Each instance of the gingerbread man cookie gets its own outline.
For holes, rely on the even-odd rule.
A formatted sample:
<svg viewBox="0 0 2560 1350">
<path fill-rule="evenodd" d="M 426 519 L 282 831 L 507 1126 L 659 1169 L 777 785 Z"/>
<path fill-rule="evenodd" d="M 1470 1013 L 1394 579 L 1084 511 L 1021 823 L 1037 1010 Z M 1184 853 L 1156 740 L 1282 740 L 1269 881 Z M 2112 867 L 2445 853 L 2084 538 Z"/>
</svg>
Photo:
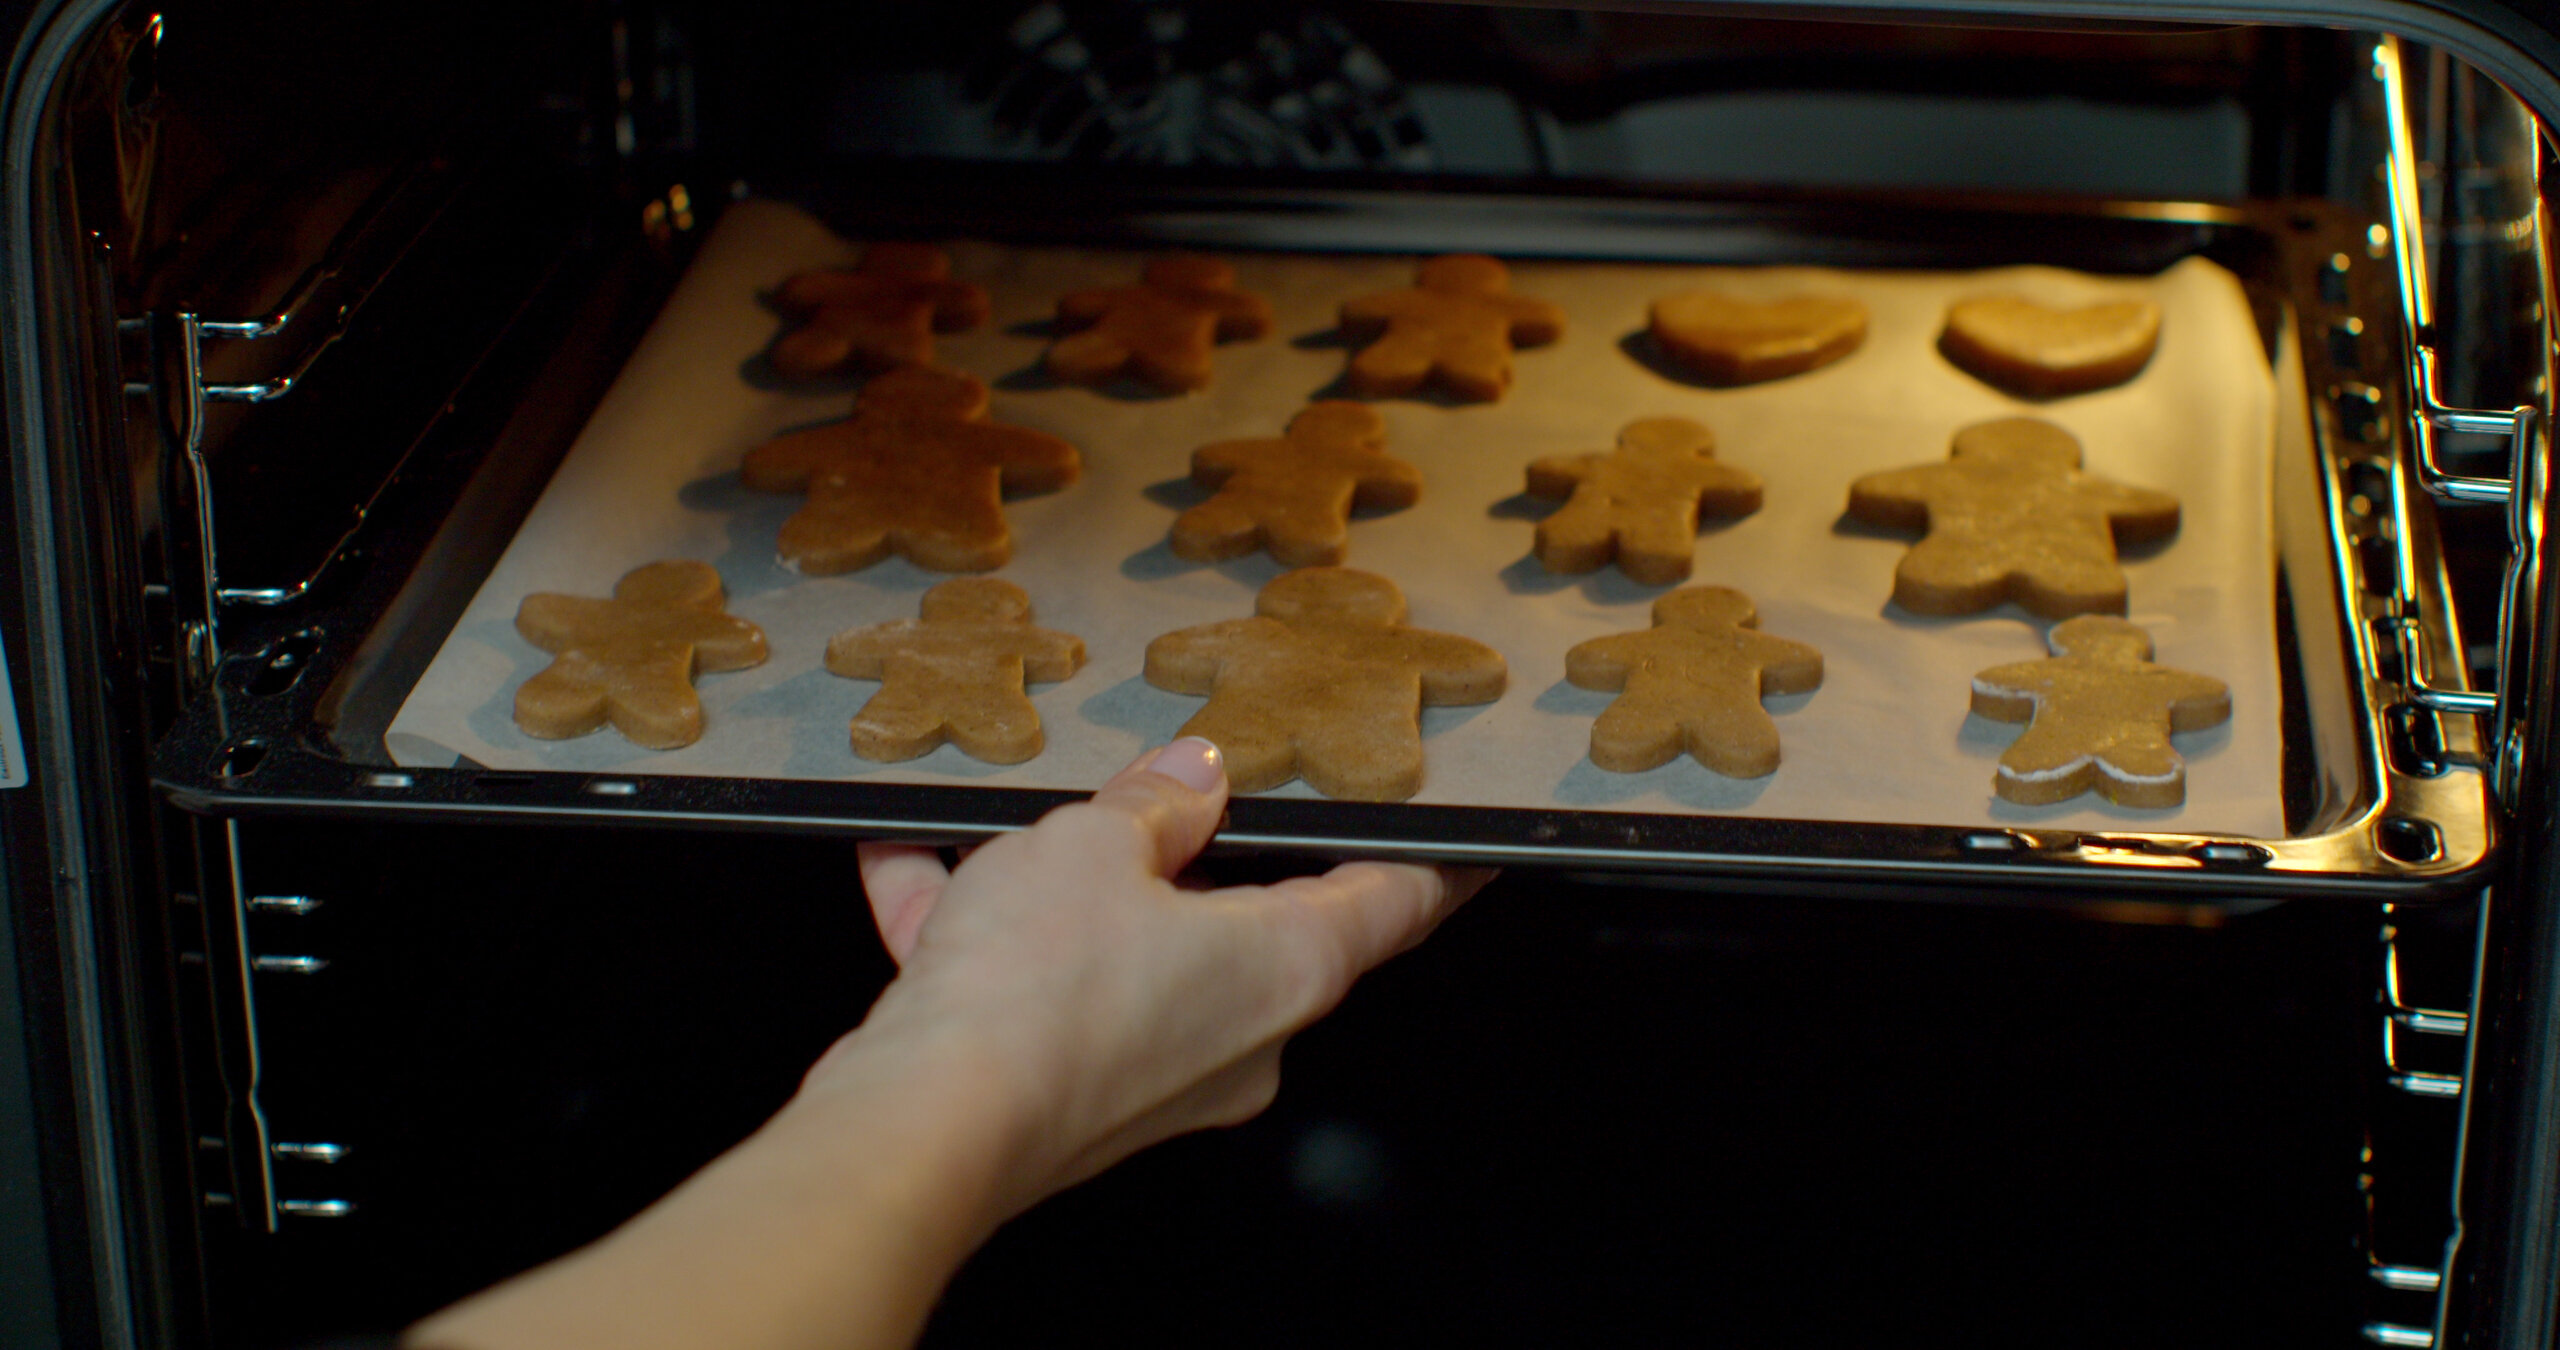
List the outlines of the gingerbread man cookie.
<svg viewBox="0 0 2560 1350">
<path fill-rule="evenodd" d="M 1714 384 L 1736 385 L 1756 383 L 1811 371 L 1844 359 L 1862 344 L 1870 325 L 1867 307 L 1852 297 L 1802 295 L 1764 302 L 1740 299 L 1714 290 L 1699 290 L 1659 299 L 1650 306 L 1649 330 L 1657 346 L 1684 369 Z"/>
<path fill-rule="evenodd" d="M 1760 633 L 1752 600 L 1725 586 L 1680 589 L 1656 599 L 1650 630 L 1615 634 L 1578 643 L 1566 655 L 1566 679 L 1578 688 L 1622 693 L 1595 721 L 1590 740 L 1592 764 L 1607 771 L 1635 772 L 1656 767 L 1687 751 L 1709 770 L 1731 777 L 1755 778 L 1774 772 L 1780 760 L 1778 729 L 1760 701 L 1766 695 L 1806 692 L 1819 687 L 1823 676 L 1822 655 L 1810 645 Z"/>
<path fill-rule="evenodd" d="M 1485 703 L 1502 695 L 1508 672 L 1499 652 L 1467 638 L 1406 627 L 1403 594 L 1384 577 L 1343 568 L 1309 568 L 1285 573 L 1262 588 L 1254 616 L 1162 634 L 1145 649 L 1144 677 L 1159 688 L 1210 700 L 1178 733 L 1204 737 L 1220 747 L 1235 792 L 1257 792 L 1299 777 L 1328 797 L 1372 802 L 1410 798 L 1423 784 L 1420 707 Z"/>
<path fill-rule="evenodd" d="M 703 732 L 703 714 L 691 679 L 700 672 L 737 670 L 761 664 L 769 654 L 765 637 L 757 625 L 724 612 L 724 590 L 717 570 L 697 560 L 651 562 L 620 579 L 610 600 L 545 592 L 527 595 L 514 621 L 519 634 L 556 658 L 517 690 L 514 720 L 527 734 L 547 740 L 582 736 L 610 723 L 634 744 L 651 749 L 674 749 L 694 742 Z"/>
<path fill-rule="evenodd" d="M 1086 651 L 1076 636 L 1034 626 L 1030 598 L 1017 585 L 995 578 L 961 578 L 941 582 L 923 593 L 918 620 L 901 620 L 838 634 L 827 645 L 825 663 L 830 673 L 852 679 L 881 681 L 880 689 L 851 720 L 851 744 L 855 755 L 878 762 L 914 759 L 947 742 L 980 761 L 1009 765 L 1033 758 L 1044 746 L 1044 733 L 1025 684 L 1067 680 L 1082 666 Z"/>
<path fill-rule="evenodd" d="M 1897 567 L 1894 600 L 1911 613 L 1942 615 L 1974 614 L 2010 599 L 2043 618 L 2125 610 L 2127 581 L 2117 559 L 2117 545 L 2166 537 L 2179 527 L 2179 503 L 2169 494 L 2117 484 L 2080 471 L 2081 448 L 2069 431 L 2035 418 L 2011 418 L 1979 423 L 1956 432 L 1950 461 L 1864 475 L 1852 485 L 1848 514 L 1873 525 L 1926 531 Z"/>
<path fill-rule="evenodd" d="M 1739 517 L 1760 509 L 1763 489 L 1759 477 L 1713 459 L 1714 437 L 1707 427 L 1683 418 L 1651 418 L 1630 423 L 1620 432 L 1614 452 L 1540 458 L 1528 466 L 1526 489 L 1531 496 L 1568 499 L 1565 506 L 1538 523 L 1533 551 L 1550 571 L 1572 575 L 1596 570 L 1614 559 L 1629 578 L 1648 585 L 1669 585 L 1690 576 L 1700 516 Z"/>
<path fill-rule="evenodd" d="M 1340 323 L 1345 336 L 1362 345 L 1349 361 L 1345 379 L 1350 391 L 1367 397 L 1400 397 L 1433 382 L 1455 398 L 1474 401 L 1496 400 L 1511 386 L 1513 348 L 1542 346 L 1559 340 L 1564 330 L 1564 312 L 1553 303 L 1510 295 L 1508 270 L 1500 260 L 1480 255 L 1444 255 L 1421 262 L 1414 287 L 1357 297 L 1341 304 Z"/>
<path fill-rule="evenodd" d="M 1138 285 L 1077 291 L 1059 299 L 1056 315 L 1061 326 L 1075 331 L 1049 348 L 1044 365 L 1053 378 L 1076 383 L 1104 384 L 1126 374 L 1167 391 L 1197 390 L 1211 382 L 1211 350 L 1217 342 L 1261 338 L 1273 323 L 1270 305 L 1263 297 L 1237 289 L 1233 266 L 1219 259 L 1177 254 L 1148 262 Z"/>
<path fill-rule="evenodd" d="M 2028 723 L 2028 729 L 2002 754 L 1993 783 L 2000 798 L 2029 806 L 2059 802 L 2093 789 L 2111 801 L 2134 807 L 2176 807 L 2184 802 L 2184 763 L 2170 743 L 2170 734 L 2214 727 L 2230 719 L 2230 694 L 2224 681 L 2152 664 L 2153 644 L 2144 629 L 2123 619 L 2089 614 L 2054 625 L 2047 638 L 2054 657 L 1982 670 L 1972 681 L 1971 710 L 1999 721 Z"/>
<path fill-rule="evenodd" d="M 740 473 L 747 486 L 768 492 L 806 492 L 808 502 L 780 528 L 779 553 L 785 565 L 815 576 L 865 568 L 895 552 L 928 571 L 975 572 L 999 567 L 1011 557 L 1012 537 L 1000 505 L 1004 495 L 1052 492 L 1076 481 L 1081 465 L 1075 446 L 1047 433 L 984 421 L 990 391 L 972 375 L 935 367 L 907 366 L 879 375 L 863 388 L 848 420 L 791 433 L 747 453 Z"/>
<path fill-rule="evenodd" d="M 870 245 L 854 268 L 802 272 L 787 279 L 775 294 L 775 305 L 796 325 L 775 342 L 768 357 L 776 371 L 790 378 L 803 379 L 931 362 L 934 334 L 964 331 L 987 320 L 991 301 L 982 287 L 949 279 L 950 259 L 942 249 L 926 244 L 887 242 Z"/>
<path fill-rule="evenodd" d="M 1175 519 L 1168 542 L 1175 555 L 1200 562 L 1234 558 L 1266 547 L 1273 558 L 1288 566 L 1335 564 L 1344 558 L 1352 509 L 1401 510 L 1418 501 L 1422 478 L 1414 466 L 1385 454 L 1385 420 L 1368 405 L 1326 400 L 1303 409 L 1289 422 L 1283 438 L 1220 442 L 1198 448 L 1193 455 L 1192 481 L 1217 493 Z"/>
<path fill-rule="evenodd" d="M 1939 346 L 1949 360 L 1994 386 L 2032 397 L 2052 397 L 2109 387 L 2130 380 L 2146 366 L 2157 346 L 2161 324 L 2160 306 L 2148 300 L 2113 301 L 2059 311 L 2017 296 L 1995 296 L 1958 302 L 1950 308 Z"/>
</svg>

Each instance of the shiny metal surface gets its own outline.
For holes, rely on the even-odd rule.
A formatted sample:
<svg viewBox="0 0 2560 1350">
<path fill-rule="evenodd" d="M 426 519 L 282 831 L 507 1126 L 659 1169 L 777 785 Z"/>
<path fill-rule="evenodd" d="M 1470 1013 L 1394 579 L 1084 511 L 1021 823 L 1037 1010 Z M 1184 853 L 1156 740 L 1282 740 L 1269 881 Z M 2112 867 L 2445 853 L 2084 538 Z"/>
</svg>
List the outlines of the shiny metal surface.
<svg viewBox="0 0 2560 1350">
<path fill-rule="evenodd" d="M 2412 1071 L 2393 1074 L 2386 1079 L 2394 1088 L 2416 1096 L 2441 1099 L 2456 1099 L 2462 1096 L 2464 1080 L 2460 1076 L 2437 1073 Z"/>
<path fill-rule="evenodd" d="M 2362 1329 L 2363 1338 L 2374 1344 L 2393 1347 L 2432 1347 L 2435 1342 L 2433 1333 L 2427 1329 L 2379 1322 L 2366 1324 Z"/>
<path fill-rule="evenodd" d="M 262 967 L 250 947 L 247 917 L 247 887 L 242 873 L 241 836 L 237 821 L 225 821 L 222 836 L 230 901 L 228 912 L 236 955 L 237 999 L 236 1014 L 244 1073 L 242 1080 L 226 1082 L 232 1100 L 227 1122 L 245 1121 L 249 1139 L 242 1140 L 235 1130 L 229 1141 L 232 1156 L 241 1163 L 240 1176 L 253 1171 L 260 1189 L 250 1213 L 263 1232 L 274 1233 L 279 1227 L 273 1167 L 274 1141 L 259 1095 L 263 1070 L 254 973 Z"/>
<path fill-rule="evenodd" d="M 2419 191 L 2419 164 L 2409 118 L 2401 39 L 2385 34 L 2374 48 L 2374 76 L 2382 85 L 2388 136 L 2386 164 L 2392 250 L 2404 319 L 2401 345 L 2412 415 L 2407 426 L 2418 483 L 2428 492 L 2446 501 L 2507 506 L 2508 557 L 2496 637 L 2500 679 L 2510 672 L 2508 653 L 2519 615 L 2530 613 L 2538 576 L 2539 494 L 2531 486 L 2540 475 L 2546 414 L 2529 404 L 2501 411 L 2448 407 L 2440 400 L 2436 324 Z M 2495 693 L 2441 687 L 2427 678 L 2425 666 L 2405 663 L 2411 698 L 2432 711 L 2491 717 L 2492 781 L 2502 799 L 2512 800 L 2515 777 L 2529 770 L 2520 755 L 2508 754 L 2513 717 Z M 2511 479 L 2455 475 L 2440 465 L 2438 433 L 2507 437 Z M 2532 234 L 2537 252 L 2545 247 L 2538 212 L 2517 223 Z"/>
<path fill-rule="evenodd" d="M 2467 1034 L 2470 1019 L 2467 1013 L 2436 1010 L 2399 1008 L 2392 1011 L 2391 1018 L 2396 1023 L 2417 1033 L 2449 1036 L 2461 1036 Z"/>
<path fill-rule="evenodd" d="M 2442 1282 L 2441 1272 L 2430 1267 L 2375 1265 L 2369 1269 L 2371 1278 L 2383 1287 L 2397 1291 L 2431 1293 L 2438 1292 Z"/>
</svg>

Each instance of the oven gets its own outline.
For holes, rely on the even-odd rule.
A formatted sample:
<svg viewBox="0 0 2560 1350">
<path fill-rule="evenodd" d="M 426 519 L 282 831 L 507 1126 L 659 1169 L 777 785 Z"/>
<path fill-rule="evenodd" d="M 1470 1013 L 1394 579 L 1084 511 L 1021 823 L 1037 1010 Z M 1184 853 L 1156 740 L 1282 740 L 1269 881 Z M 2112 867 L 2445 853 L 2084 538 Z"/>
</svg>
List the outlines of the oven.
<svg viewBox="0 0 2560 1350">
<path fill-rule="evenodd" d="M 1032 821 L 1197 708 L 1141 677 L 1149 634 L 1247 611 L 1276 562 L 1190 563 L 1152 541 L 1200 498 L 1182 456 L 1344 392 L 1335 304 L 1443 253 L 1493 253 L 1569 323 L 1501 400 L 1368 399 L 1433 484 L 1412 512 L 1356 517 L 1353 562 L 1396 577 L 1420 622 L 1501 646 L 1512 688 L 1489 708 L 1424 714 L 1428 784 L 1410 802 L 1336 802 L 1299 786 L 1239 796 L 1209 868 L 1252 878 L 1351 853 L 1504 866 L 1501 882 L 1291 1047 L 1279 1103 L 1251 1125 L 1167 1144 L 1013 1224 L 954 1283 L 927 1344 L 1127 1343 L 2547 1345 L 2560 1304 L 2560 968 L 2549 711 L 2560 593 L 2545 577 L 2553 286 L 2541 179 L 2560 112 L 2560 24 L 2502 3 L 1614 6 L 967 0 L 930 10 L 603 0 L 558 7 L 58 2 L 12 12 L 0 250 L 11 547 L 0 552 L 0 1248 L 0 1342 L 291 1347 L 387 1329 L 603 1232 L 758 1124 L 893 973 L 855 890 L 850 842 L 880 836 L 959 846 Z M 818 668 L 828 632 L 911 615 L 932 575 L 904 561 L 823 577 L 773 563 L 788 502 L 739 485 L 739 458 L 769 436 L 840 418 L 868 384 L 776 372 L 780 282 L 882 240 L 931 240 L 993 295 L 990 321 L 934 341 L 993 388 L 993 416 L 1075 440 L 1087 480 L 1010 504 L 1021 552 L 1000 571 L 1091 647 L 1090 670 L 1037 694 L 1051 747 L 1023 765 L 849 757 L 842 731 L 864 688 Z M 1963 670 L 2041 653 L 2039 617 L 1920 618 L 1875 589 L 1906 541 L 1841 511 L 1855 468 L 1942 456 L 1947 433 L 1994 408 L 2066 424 L 2123 477 L 2183 494 L 2179 536 L 2129 554 L 2133 617 L 2230 681 L 2234 722 L 2192 738 L 2185 806 L 2017 805 L 1984 787 L 2012 731 L 1967 710 Z M 1616 777 L 1577 758 L 1599 700 L 1564 680 L 1563 647 L 1643 620 L 1657 586 L 1541 570 L 1521 465 L 1677 413 L 1770 480 L 1763 516 L 1701 534 L 1697 582 L 1748 580 L 1771 633 L 1821 636 L 1827 684 L 1778 707 L 1787 761 L 1765 781 L 1672 767 Z M 709 562 L 774 643 L 766 669 L 700 677 L 710 730 L 680 752 L 521 735 L 508 700 L 544 660 L 506 621 L 537 590 L 603 595 L 626 567 L 674 554 Z M 1216 348 L 1211 387 L 1172 397 L 1062 383 L 1042 370 L 1054 299 L 1178 251 L 1224 258 L 1278 313 L 1269 337 Z M 2154 363 L 2119 393 L 2016 398 L 1965 383 L 1930 341 L 1949 303 L 1997 285 L 2154 297 L 2168 318 Z M 1834 368 L 1742 389 L 1684 374 L 1643 330 L 1647 298 L 1774 277 L 1858 293 L 1876 316 L 1865 348 Z"/>
</svg>

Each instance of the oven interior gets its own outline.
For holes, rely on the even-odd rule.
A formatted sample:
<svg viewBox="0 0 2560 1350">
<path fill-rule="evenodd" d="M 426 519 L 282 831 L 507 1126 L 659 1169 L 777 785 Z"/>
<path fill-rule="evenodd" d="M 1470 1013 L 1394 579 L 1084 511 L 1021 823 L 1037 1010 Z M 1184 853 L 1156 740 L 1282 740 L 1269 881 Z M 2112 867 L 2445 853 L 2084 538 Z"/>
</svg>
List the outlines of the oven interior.
<svg viewBox="0 0 2560 1350">
<path fill-rule="evenodd" d="M 386 718 L 727 206 L 748 196 L 796 202 L 847 233 L 1155 242 L 1211 226 L 1461 235 L 1470 210 L 1664 212 L 1707 253 L 1774 232 L 1788 260 L 1884 266 L 2038 263 L 2130 273 L 2201 255 L 2241 272 L 2300 421 L 2284 565 L 2288 665 L 2284 837 L 2249 841 L 2155 836 L 1665 826 L 1641 857 L 1564 832 L 1293 1050 L 1281 1104 L 1248 1128 L 1178 1142 L 1033 1214 L 965 1271 L 928 1340 L 1297 1343 L 1391 1327 L 1411 1338 L 1511 1344 L 1670 1334 L 1761 1346 L 1899 1340 L 1945 1325 L 1988 1343 L 2331 1343 L 2438 1327 L 2467 1030 L 2503 792 L 2525 771 L 2522 722 L 2491 694 L 2531 660 L 2525 506 L 2477 486 L 2539 473 L 2527 415 L 2547 397 L 2535 123 L 2510 95 L 2445 52 L 2346 29 L 2159 25 L 1847 23 L 1648 11 L 1384 3 L 1277 6 L 969 1 L 920 7 L 123 6 L 93 19 L 54 101 L 55 256 L 87 503 L 55 527 L 103 562 L 94 622 L 130 678 L 96 694 L 163 803 L 136 810 L 130 961 L 154 1104 L 133 1125 L 164 1189 L 137 1222 L 165 1227 L 154 1319 L 208 1344 L 279 1345 L 398 1321 L 601 1231 L 754 1125 L 891 973 L 852 898 L 848 839 L 878 808 L 827 791 L 722 779 L 637 812 L 579 775 L 407 770 L 379 752 Z M 1516 819 L 1309 812 L 1271 802 L 1246 839 L 1372 840 L 1421 857 L 1513 839 Z M 1049 799 L 926 794 L 897 827 L 940 843 L 1020 824 Z M 1269 845 L 1220 860 L 1238 874 L 1289 864 Z M 2413 390 L 2406 330 L 2439 339 Z"/>
</svg>

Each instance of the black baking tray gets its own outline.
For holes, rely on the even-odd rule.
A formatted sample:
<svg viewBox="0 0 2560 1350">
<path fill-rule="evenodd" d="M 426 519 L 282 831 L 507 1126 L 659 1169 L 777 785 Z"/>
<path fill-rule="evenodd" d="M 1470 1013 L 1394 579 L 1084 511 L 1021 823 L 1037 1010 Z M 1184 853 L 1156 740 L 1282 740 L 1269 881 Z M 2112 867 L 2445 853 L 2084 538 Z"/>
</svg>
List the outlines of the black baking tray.
<svg viewBox="0 0 2560 1350">
<path fill-rule="evenodd" d="M 1559 256 L 1944 269 L 2035 262 L 2099 273 L 2147 274 L 2201 254 L 2243 279 L 2279 391 L 2277 637 L 2283 683 L 2283 837 L 2253 838 L 2141 831 L 1857 824 L 1756 818 L 1238 798 L 1219 847 L 1318 856 L 1356 855 L 1758 881 L 1826 890 L 2074 895 L 2128 889 L 2209 901 L 2320 891 L 2416 898 L 2463 890 L 2491 857 L 2496 825 L 2471 719 L 2417 709 L 2376 627 L 2399 608 L 2398 558 L 2414 559 L 2420 644 L 2433 670 L 2461 670 L 2463 652 L 2425 498 L 2408 477 L 2395 428 L 2400 382 L 2380 341 L 2339 342 L 2340 332 L 2395 332 L 2393 279 L 2363 219 L 2325 202 L 2173 203 L 1930 194 L 1534 192 L 1411 186 L 1111 182 L 1026 169 L 995 184 L 980 176 L 922 177 L 853 195 L 820 185 L 758 182 L 756 193 L 800 202 L 850 237 L 929 232 L 1015 242 L 1439 251 L 1493 234 L 1516 257 L 1531 238 Z M 683 238 L 599 229 L 547 284 L 426 434 L 342 561 L 297 606 L 226 613 L 223 666 L 155 752 L 155 781 L 180 809 L 216 816 L 325 815 L 596 823 L 964 843 L 1024 825 L 1075 794 L 1017 789 L 397 766 L 380 736 L 682 268 Z"/>
</svg>

